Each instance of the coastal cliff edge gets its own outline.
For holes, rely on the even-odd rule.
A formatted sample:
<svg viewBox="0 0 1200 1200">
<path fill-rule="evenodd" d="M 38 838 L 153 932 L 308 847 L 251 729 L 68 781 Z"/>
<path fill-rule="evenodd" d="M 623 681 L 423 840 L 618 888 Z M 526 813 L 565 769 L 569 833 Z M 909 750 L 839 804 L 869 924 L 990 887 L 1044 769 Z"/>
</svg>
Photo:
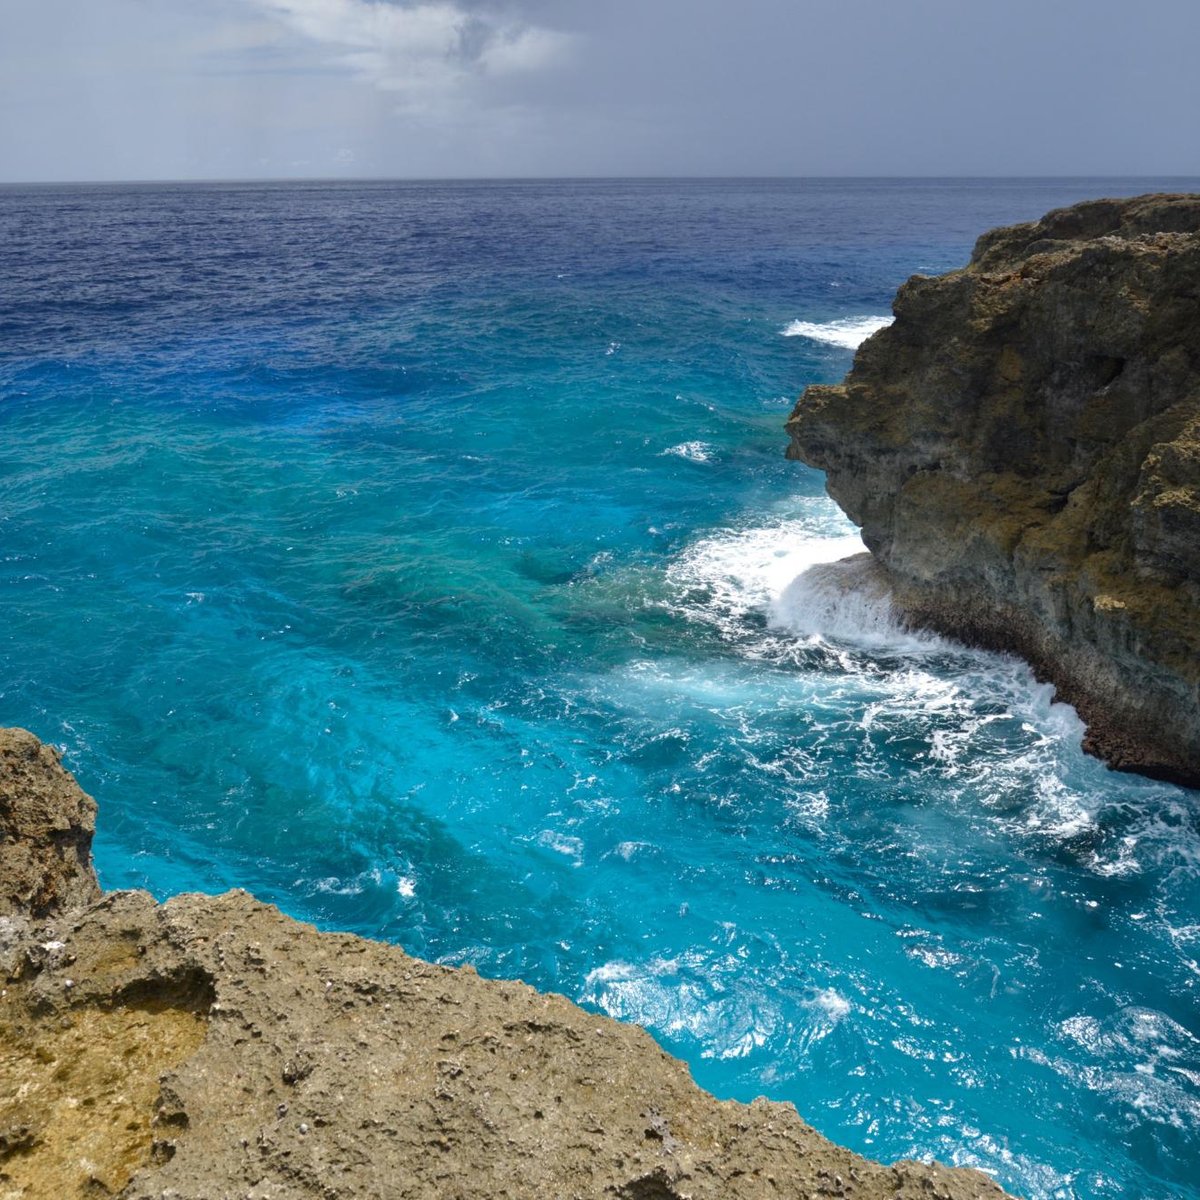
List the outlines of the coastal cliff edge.
<svg viewBox="0 0 1200 1200">
<path fill-rule="evenodd" d="M 904 622 L 1024 658 L 1086 722 L 1085 748 L 1117 768 L 1200 787 L 1200 195 L 1149 195 L 1126 200 L 1098 200 L 1051 212 L 1039 221 L 990 231 L 979 238 L 968 266 L 940 277 L 913 276 L 894 300 L 895 322 L 863 343 L 843 384 L 807 388 L 788 422 L 789 456 L 826 471 L 828 492 L 860 528 L 872 559 L 847 560 L 845 578 L 882 577 Z"/>
</svg>

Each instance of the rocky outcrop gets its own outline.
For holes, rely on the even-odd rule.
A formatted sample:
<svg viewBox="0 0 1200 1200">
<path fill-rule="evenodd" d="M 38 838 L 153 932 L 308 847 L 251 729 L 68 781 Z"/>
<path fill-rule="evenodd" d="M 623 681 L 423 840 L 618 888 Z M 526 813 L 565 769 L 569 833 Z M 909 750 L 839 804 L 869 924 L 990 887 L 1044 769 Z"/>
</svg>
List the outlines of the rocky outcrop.
<svg viewBox="0 0 1200 1200">
<path fill-rule="evenodd" d="M 843 384 L 807 388 L 788 422 L 791 455 L 825 471 L 829 493 L 858 525 L 906 620 L 977 645 L 1020 653 L 1076 707 L 1087 724 L 1086 747 L 1117 767 L 1200 787 L 1200 195 L 1158 195 L 1087 203 L 1050 213 L 1037 222 L 993 231 L 979 239 L 968 267 L 937 278 L 914 276 L 896 294 L 894 323 L 865 342 Z"/>
<path fill-rule="evenodd" d="M 96 900 L 101 892 L 90 865 L 90 847 L 94 828 L 96 805 L 61 765 L 57 752 L 24 730 L 0 729 L 0 917 L 19 914 L 40 918 Z"/>
<path fill-rule="evenodd" d="M 684 1065 L 665 1054 L 643 1030 L 583 1011 L 562 997 L 415 960 L 394 946 L 314 930 L 241 893 L 179 896 L 160 906 L 144 892 L 116 892 L 100 898 L 89 860 L 92 808 L 50 751 L 22 731 L 2 731 L 0 743 L 20 750 L 0 757 L 0 880 L 14 867 L 23 897 L 28 865 L 40 853 L 54 880 L 0 919 L 0 1198 L 68 1200 L 112 1196 L 133 1200 L 240 1200 L 600 1197 L 631 1200 L 839 1197 L 876 1200 L 1003 1200 L 1003 1193 L 980 1173 L 914 1163 L 885 1167 L 829 1143 L 782 1103 L 721 1103 L 694 1086 Z"/>
</svg>

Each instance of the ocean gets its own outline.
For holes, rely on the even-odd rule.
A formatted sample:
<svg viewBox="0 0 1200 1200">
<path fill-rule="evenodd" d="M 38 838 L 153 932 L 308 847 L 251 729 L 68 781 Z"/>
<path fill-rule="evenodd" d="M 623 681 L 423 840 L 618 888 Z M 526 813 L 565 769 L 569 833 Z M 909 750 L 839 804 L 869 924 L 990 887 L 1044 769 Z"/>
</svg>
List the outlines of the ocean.
<svg viewBox="0 0 1200 1200">
<path fill-rule="evenodd" d="M 839 601 L 802 572 L 862 547 L 813 470 L 784 460 L 783 420 L 805 384 L 839 380 L 906 276 L 962 266 L 978 233 L 1085 197 L 1200 188 L 1194 179 L 431 182 L 9 187 L 0 192 L 0 718 L 53 742 L 101 808 L 95 853 L 103 885 L 169 894 L 243 887 L 302 920 L 396 942 L 418 956 L 531 983 L 645 1027 L 720 1098 L 787 1100 L 824 1134 L 875 1158 L 928 1157 L 980 1167 L 1027 1200 L 1173 1200 L 1200 1194 L 1200 806 L 1195 792 L 1109 770 L 1080 751 L 1081 723 L 1018 661 L 899 631 L 878 603 Z"/>
</svg>

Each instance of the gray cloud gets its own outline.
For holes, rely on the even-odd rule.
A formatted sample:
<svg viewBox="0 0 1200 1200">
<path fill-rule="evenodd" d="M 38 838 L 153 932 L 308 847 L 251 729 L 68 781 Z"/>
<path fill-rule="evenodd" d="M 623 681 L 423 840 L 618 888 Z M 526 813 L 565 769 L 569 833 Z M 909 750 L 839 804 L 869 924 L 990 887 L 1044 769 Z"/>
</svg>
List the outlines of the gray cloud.
<svg viewBox="0 0 1200 1200">
<path fill-rule="evenodd" d="M 0 4 L 0 177 L 12 179 L 330 175 L 791 174 L 1200 174 L 1200 76 L 1191 60 L 1200 38 L 1200 6 L 1189 0 L 1002 0 L 534 0 L 3 0 Z"/>
<path fill-rule="evenodd" d="M 453 101 L 479 77 L 499 77 L 538 70 L 564 61 L 573 41 L 567 33 L 447 2 L 407 4 L 385 3 L 380 0 L 252 0 L 255 5 L 307 39 L 327 48 L 332 62 L 347 68 L 358 78 L 402 98 L 403 107 L 416 110 L 436 109 Z"/>
</svg>

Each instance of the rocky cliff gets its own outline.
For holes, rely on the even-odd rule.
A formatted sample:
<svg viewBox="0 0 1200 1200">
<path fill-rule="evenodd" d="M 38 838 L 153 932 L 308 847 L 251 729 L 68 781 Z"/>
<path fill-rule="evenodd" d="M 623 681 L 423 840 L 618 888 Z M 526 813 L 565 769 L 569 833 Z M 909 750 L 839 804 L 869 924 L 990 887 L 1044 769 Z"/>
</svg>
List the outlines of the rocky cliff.
<svg viewBox="0 0 1200 1200">
<path fill-rule="evenodd" d="M 1078 710 L 1088 726 L 1085 746 L 1115 766 L 1200 787 L 1200 195 L 1151 195 L 1129 200 L 1101 200 L 1050 213 L 1039 222 L 995 230 L 981 237 L 967 267 L 938 278 L 914 276 L 894 299 L 895 323 L 863 343 L 843 384 L 807 388 L 789 420 L 790 455 L 825 471 L 829 492 L 861 530 L 875 563 L 851 565 L 849 572 L 882 572 L 904 619 L 974 644 L 1019 653 Z"/>
<path fill-rule="evenodd" d="M 684 1065 L 663 1053 L 643 1030 L 583 1011 L 562 997 L 415 960 L 394 946 L 314 930 L 241 893 L 178 896 L 161 906 L 141 891 L 100 894 L 89 860 L 94 807 L 49 749 L 23 730 L 0 730 L 0 1196 L 7 1200 L 234 1200 L 396 1200 L 590 1197 L 635 1200 L 838 1197 L 870 1200 L 1003 1200 L 1004 1193 L 978 1172 L 914 1163 L 885 1167 L 827 1142 L 786 1105 L 722 1103 L 695 1087 Z"/>
</svg>

